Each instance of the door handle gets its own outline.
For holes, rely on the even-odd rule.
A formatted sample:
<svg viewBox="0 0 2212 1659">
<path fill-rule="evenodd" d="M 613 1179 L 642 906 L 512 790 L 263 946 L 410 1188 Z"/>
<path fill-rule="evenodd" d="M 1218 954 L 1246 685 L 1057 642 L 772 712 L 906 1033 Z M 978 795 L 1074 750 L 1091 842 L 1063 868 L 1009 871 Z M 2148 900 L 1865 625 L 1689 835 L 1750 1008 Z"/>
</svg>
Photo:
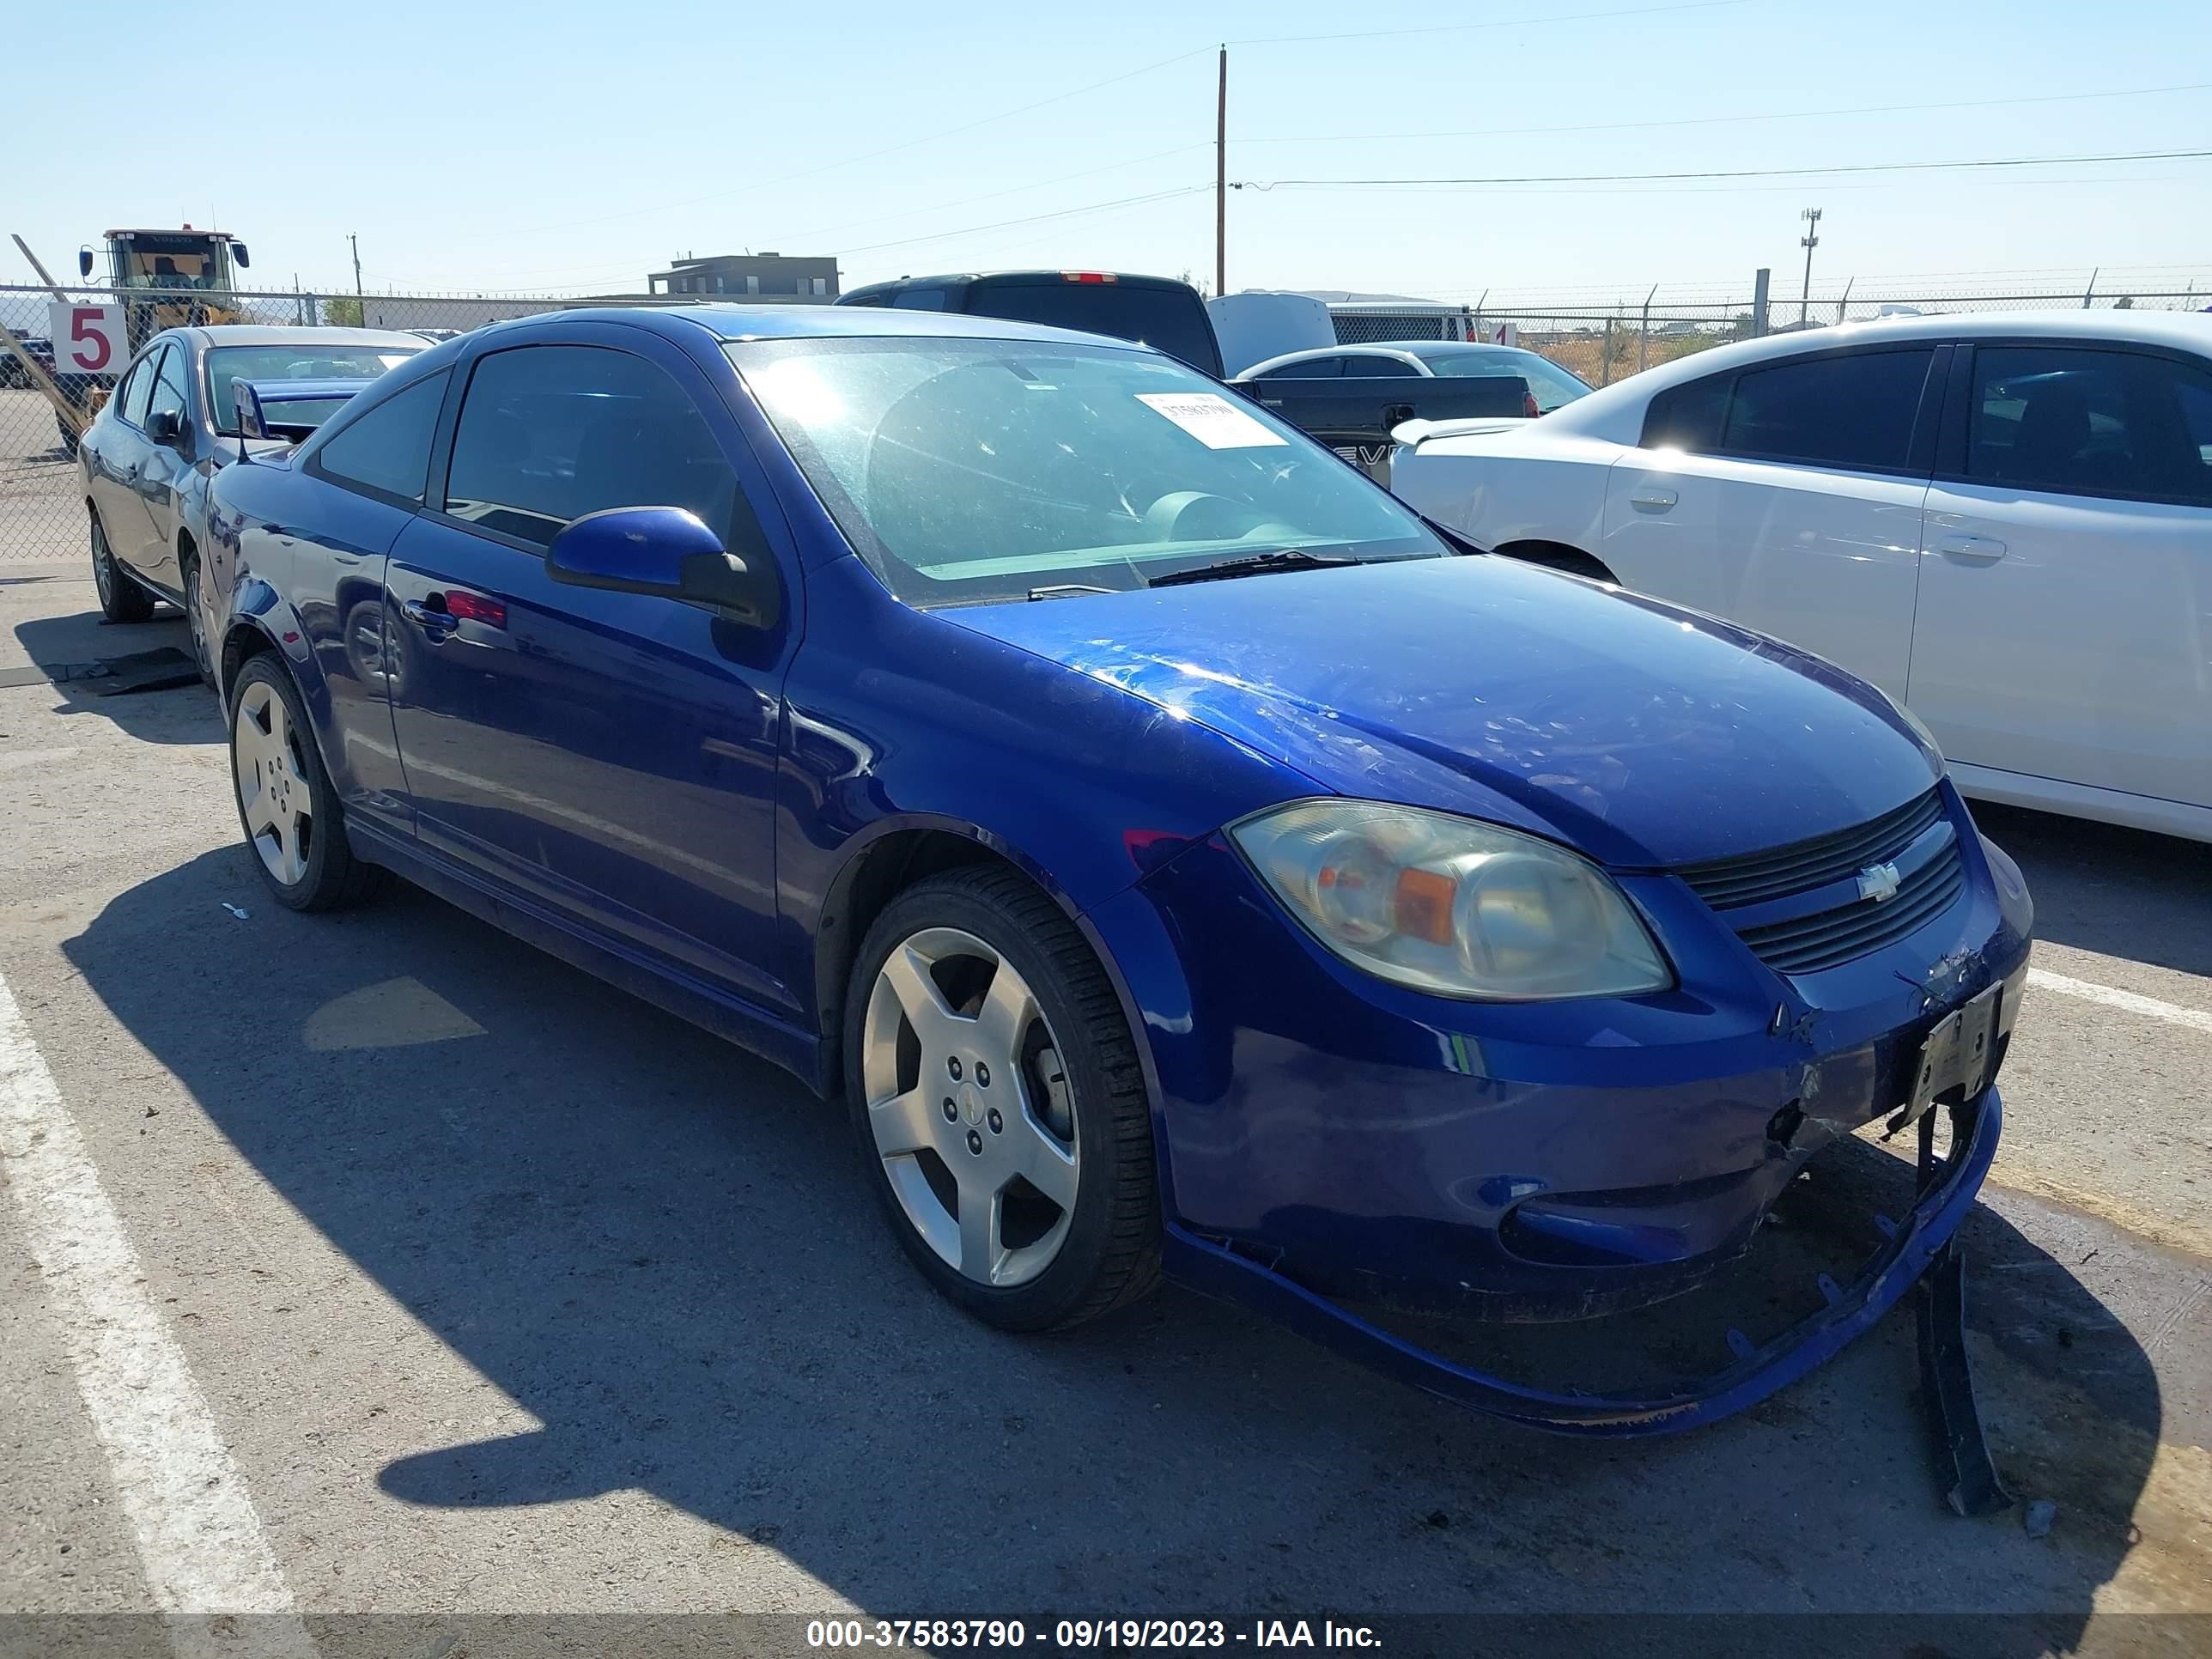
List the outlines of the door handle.
<svg viewBox="0 0 2212 1659">
<path fill-rule="evenodd" d="M 401 602 L 401 611 L 434 641 L 444 639 L 458 626 L 459 619 L 447 610 L 445 594 L 434 592 L 420 600 L 410 599 Z"/>
<path fill-rule="evenodd" d="M 2003 556 L 2007 550 L 2005 542 L 1995 538 L 1969 535 L 1947 535 L 1938 539 L 1937 550 L 1947 555 L 1980 560 L 1995 560 Z"/>
<path fill-rule="evenodd" d="M 1637 508 L 1655 513 L 1663 513 L 1675 505 L 1679 498 L 1677 491 L 1670 488 L 1647 485 L 1636 489 L 1630 496 L 1631 505 Z"/>
</svg>

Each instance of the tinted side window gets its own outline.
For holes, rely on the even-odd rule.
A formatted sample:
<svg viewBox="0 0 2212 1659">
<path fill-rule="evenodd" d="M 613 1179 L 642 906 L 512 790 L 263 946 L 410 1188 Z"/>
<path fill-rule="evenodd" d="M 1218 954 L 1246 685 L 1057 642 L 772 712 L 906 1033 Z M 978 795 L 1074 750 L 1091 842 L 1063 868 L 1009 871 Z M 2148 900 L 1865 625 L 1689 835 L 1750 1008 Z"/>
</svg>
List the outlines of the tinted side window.
<svg viewBox="0 0 2212 1659">
<path fill-rule="evenodd" d="M 445 509 L 455 516 L 543 547 L 572 519 L 623 505 L 686 507 L 728 539 L 738 491 L 734 473 L 689 397 L 659 368 L 628 353 L 595 347 L 536 346 L 497 352 L 480 361 L 470 382 L 456 428 Z"/>
<path fill-rule="evenodd" d="M 1375 356 L 1350 357 L 1346 360 L 1347 375 L 1372 378 L 1419 378 L 1421 372 L 1412 365 L 1396 358 Z"/>
<path fill-rule="evenodd" d="M 1285 365 L 1252 377 L 1256 380 L 1267 380 L 1339 377 L 1342 374 L 1346 359 L 1331 356 Z"/>
<path fill-rule="evenodd" d="M 146 412 L 148 418 L 164 412 L 172 413 L 182 419 L 188 409 L 188 398 L 185 385 L 187 355 L 184 348 L 173 343 L 166 353 L 155 374 Z"/>
<path fill-rule="evenodd" d="M 915 288 L 897 291 L 889 302 L 892 307 L 940 312 L 945 309 L 945 292 L 940 289 Z"/>
<path fill-rule="evenodd" d="M 369 409 L 337 431 L 313 453 L 314 469 L 332 479 L 417 503 L 422 500 L 431 444 L 448 376 L 441 372 L 411 386 Z"/>
<path fill-rule="evenodd" d="M 1851 469 L 1896 469 L 1906 465 L 1915 419 L 1933 350 L 1863 352 L 1805 360 L 1741 373 L 1736 380 L 1721 447 L 1726 453 Z"/>
<path fill-rule="evenodd" d="M 2212 502 L 2212 374 L 2168 359 L 2137 354 L 2045 347 L 1977 349 L 1968 410 L 1967 475 L 1972 479 L 2053 492 Z"/>
<path fill-rule="evenodd" d="M 120 395 L 125 398 L 121 411 L 124 420 L 134 425 L 143 425 L 147 416 L 149 403 L 161 360 L 171 349 L 165 344 L 141 360 Z"/>
<path fill-rule="evenodd" d="M 1692 453 L 1708 453 L 1718 447 L 1734 376 L 1723 374 L 1686 382 L 1657 393 L 1648 406 L 1639 446 L 1646 449 L 1669 448 Z"/>
<path fill-rule="evenodd" d="M 1218 375 L 1221 367 L 1220 353 L 1202 301 L 1191 288 L 1047 280 L 984 278 L 969 286 L 963 308 L 972 313 L 1060 327 L 1148 343 L 1207 373 Z"/>
</svg>

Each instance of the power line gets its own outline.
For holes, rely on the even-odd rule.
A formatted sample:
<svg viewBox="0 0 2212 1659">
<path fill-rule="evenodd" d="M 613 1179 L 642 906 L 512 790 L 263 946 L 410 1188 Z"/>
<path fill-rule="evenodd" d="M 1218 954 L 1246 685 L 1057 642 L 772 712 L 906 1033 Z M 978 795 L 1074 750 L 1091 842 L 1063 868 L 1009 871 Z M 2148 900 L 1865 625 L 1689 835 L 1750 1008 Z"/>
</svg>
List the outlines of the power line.
<svg viewBox="0 0 2212 1659">
<path fill-rule="evenodd" d="M 2212 149 L 2057 156 L 1853 164 L 1780 168 L 1694 170 L 1663 173 L 1352 179 L 1299 179 L 1236 182 L 1231 187 L 1266 191 L 1276 189 L 1377 189 L 1621 183 L 1653 183 L 1758 178 L 1790 178 L 2199 159 L 2212 155 Z"/>
<path fill-rule="evenodd" d="M 1756 3 L 1756 0 L 1685 0 L 1680 3 L 1638 8 L 1493 20 L 1466 24 L 1271 37 L 1250 37 L 1228 40 L 1228 46 L 1262 46 L 1376 40 L 1577 21 L 1637 17 Z"/>
<path fill-rule="evenodd" d="M 1210 183 L 1182 186 L 1070 209 L 1036 214 L 959 229 L 836 250 L 839 257 L 945 240 L 1031 223 L 1035 223 L 1168 200 L 1211 191 L 1213 187 Z"/>
<path fill-rule="evenodd" d="M 733 198 L 788 184 L 954 137 L 1121 83 L 1202 55 L 1215 48 L 1201 46 L 1109 77 L 969 122 L 771 179 L 757 180 L 727 190 L 594 216 L 526 228 L 514 234 L 526 234 L 606 223 Z M 1662 14 L 1755 3 L 1759 0 L 1683 0 L 1682 3 L 1390 31 L 1364 31 L 1356 35 L 1326 34 L 1248 39 L 1230 45 L 1283 45 L 1353 39 L 1376 39 Z"/>
<path fill-rule="evenodd" d="M 1209 49 L 1201 46 L 1009 110 L 1003 111 L 969 122 L 772 179 L 762 179 L 731 189 L 593 217 L 534 227 L 515 233 L 524 234 L 598 224 L 717 201 L 785 185 L 953 137 L 1130 80 L 1200 55 Z"/>
<path fill-rule="evenodd" d="M 2109 91 L 1895 105 L 1598 124 L 1451 131 L 1321 135 L 1285 135 L 1243 137 L 1240 143 L 1308 143 L 1397 141 L 1444 138 L 1567 135 L 1905 112 L 1923 112 L 2111 99 L 2212 90 L 2212 82 Z"/>
<path fill-rule="evenodd" d="M 1202 141 L 1165 149 L 1046 179 L 1036 180 L 979 195 L 817 228 L 781 235 L 779 245 L 788 246 L 805 242 L 813 238 L 933 212 L 945 211 L 1087 178 L 1210 147 L 1207 142 Z"/>
</svg>

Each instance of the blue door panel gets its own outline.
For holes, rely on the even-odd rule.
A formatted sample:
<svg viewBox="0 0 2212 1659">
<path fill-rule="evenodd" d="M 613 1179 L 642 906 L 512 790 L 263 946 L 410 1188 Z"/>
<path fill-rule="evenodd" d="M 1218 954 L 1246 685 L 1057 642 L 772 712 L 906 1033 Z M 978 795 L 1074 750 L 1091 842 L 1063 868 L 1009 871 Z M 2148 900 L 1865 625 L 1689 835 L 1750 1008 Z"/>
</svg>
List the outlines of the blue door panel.
<svg viewBox="0 0 2212 1659">
<path fill-rule="evenodd" d="M 411 521 L 394 547 L 386 577 L 395 730 L 422 842 L 581 922 L 756 999 L 790 1007 L 790 993 L 767 965 L 775 909 L 772 821 L 777 721 L 774 666 L 748 660 L 760 639 L 692 605 L 554 584 L 541 556 L 426 516 Z"/>
<path fill-rule="evenodd" d="M 303 695 L 317 714 L 325 763 L 349 813 L 406 831 L 412 822 L 390 718 L 383 639 L 386 555 L 413 515 L 408 510 L 280 466 L 261 465 L 255 494 L 267 518 L 211 514 L 210 559 L 217 592 L 229 593 L 295 662 Z"/>
</svg>

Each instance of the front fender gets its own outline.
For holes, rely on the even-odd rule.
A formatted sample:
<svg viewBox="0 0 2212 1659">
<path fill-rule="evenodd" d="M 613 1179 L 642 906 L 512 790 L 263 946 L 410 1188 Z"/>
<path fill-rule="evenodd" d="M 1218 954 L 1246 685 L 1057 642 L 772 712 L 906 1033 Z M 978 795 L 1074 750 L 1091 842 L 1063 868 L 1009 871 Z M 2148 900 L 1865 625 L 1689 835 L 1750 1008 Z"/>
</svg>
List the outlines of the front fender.
<svg viewBox="0 0 2212 1659">
<path fill-rule="evenodd" d="M 309 645 L 309 635 L 291 601 L 259 574 L 246 574 L 233 586 L 222 623 L 217 660 L 218 690 L 227 711 L 236 676 L 246 659 L 264 650 L 273 651 L 284 663 L 307 709 L 322 760 L 343 798 L 350 793 L 350 780 L 343 775 L 341 754 L 329 738 L 333 728 L 330 688 Z"/>
<path fill-rule="evenodd" d="M 809 574 L 811 612 L 836 623 L 811 629 L 787 680 L 787 734 L 779 793 L 777 872 L 784 944 L 780 977 L 811 988 L 815 1028 L 830 1036 L 844 973 L 867 919 L 850 904 L 860 873 L 893 836 L 939 832 L 985 848 L 1022 870 L 1085 930 L 1117 982 L 1123 967 L 1087 919 L 1098 906 L 1223 823 L 1273 802 L 1313 793 L 1312 781 L 1209 729 L 1112 684 L 894 600 L 858 561 L 848 557 Z M 1127 1000 L 1133 1027 L 1143 1031 L 1142 998 Z"/>
</svg>

